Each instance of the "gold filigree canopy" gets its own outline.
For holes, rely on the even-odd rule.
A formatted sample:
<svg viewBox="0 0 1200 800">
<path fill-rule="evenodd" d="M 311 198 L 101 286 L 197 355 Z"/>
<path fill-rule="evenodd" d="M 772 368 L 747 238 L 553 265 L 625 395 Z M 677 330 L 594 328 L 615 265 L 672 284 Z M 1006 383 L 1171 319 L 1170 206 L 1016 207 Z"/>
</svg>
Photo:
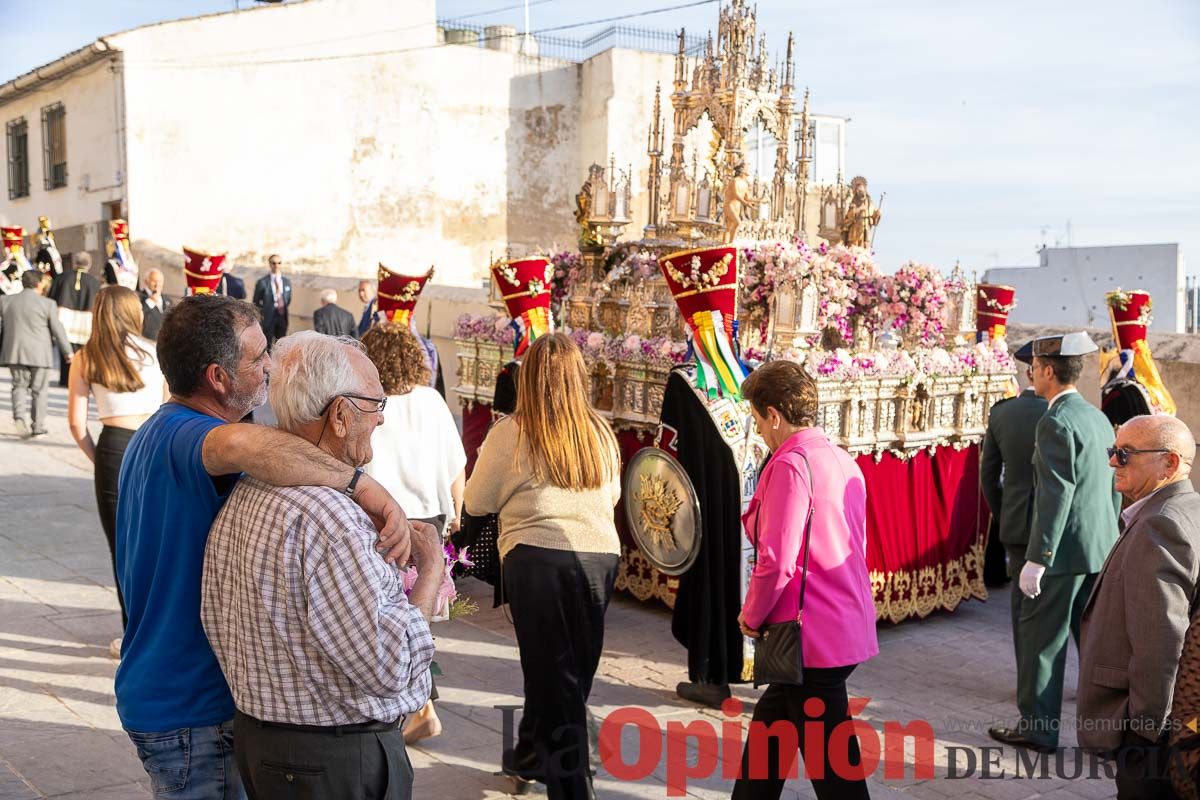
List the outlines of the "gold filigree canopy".
<svg viewBox="0 0 1200 800">
<path fill-rule="evenodd" d="M 660 89 L 656 89 L 654 116 L 648 149 L 650 160 L 650 217 L 645 232 L 647 237 L 708 238 L 788 238 L 804 228 L 802 208 L 808 182 L 808 96 L 806 92 L 797 138 L 797 159 L 790 165 L 788 153 L 794 107 L 794 37 L 789 33 L 785 63 L 771 66 L 764 37 L 758 37 L 755 11 L 742 0 L 733 0 L 721 10 L 715 47 L 710 34 L 703 56 L 691 68 L 685 51 L 686 33 L 680 30 L 672 95 L 673 127 L 664 193 L 662 177 L 663 144 Z M 743 175 L 747 130 L 756 120 L 777 145 L 773 175 L 756 177 L 752 185 Z M 707 119 L 713 130 L 712 159 L 717 174 L 699 176 L 695 158 L 689 170 L 685 155 L 685 138 Z M 716 210 L 717 200 L 722 200 L 719 216 Z"/>
</svg>

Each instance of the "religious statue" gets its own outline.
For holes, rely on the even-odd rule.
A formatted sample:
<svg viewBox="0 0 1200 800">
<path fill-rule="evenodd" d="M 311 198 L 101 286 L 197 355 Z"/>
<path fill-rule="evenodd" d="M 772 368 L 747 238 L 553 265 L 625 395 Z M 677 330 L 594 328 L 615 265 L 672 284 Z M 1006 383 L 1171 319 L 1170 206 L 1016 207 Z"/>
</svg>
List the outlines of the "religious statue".
<svg viewBox="0 0 1200 800">
<path fill-rule="evenodd" d="M 874 228 L 880 223 L 881 211 L 872 204 L 868 191 L 868 182 L 863 176 L 856 176 L 851 181 L 852 198 L 839 227 L 844 245 L 868 248 L 872 245 Z"/>
<path fill-rule="evenodd" d="M 593 195 L 596 190 L 596 183 L 603 183 L 603 168 L 593 164 L 589 170 L 589 177 L 582 185 L 580 190 L 575 197 L 576 207 L 575 218 L 579 226 L 578 242 L 581 247 L 594 247 L 600 245 L 601 241 L 590 221 L 593 207 Z M 602 214 L 607 209 L 597 208 L 597 212 Z"/>
<path fill-rule="evenodd" d="M 733 177 L 725 183 L 724 188 L 723 221 L 725 226 L 724 244 L 732 243 L 735 239 L 742 220 L 742 214 L 745 207 L 755 208 L 759 205 L 759 201 L 754 199 L 751 194 L 749 182 L 744 176 L 745 169 L 744 164 L 740 163 L 733 168 Z"/>
</svg>

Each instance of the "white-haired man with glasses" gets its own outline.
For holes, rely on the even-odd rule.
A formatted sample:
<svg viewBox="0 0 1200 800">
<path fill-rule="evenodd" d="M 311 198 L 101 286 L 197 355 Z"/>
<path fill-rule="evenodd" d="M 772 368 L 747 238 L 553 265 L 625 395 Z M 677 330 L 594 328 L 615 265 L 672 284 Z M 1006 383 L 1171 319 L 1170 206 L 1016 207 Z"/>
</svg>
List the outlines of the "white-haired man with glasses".
<svg viewBox="0 0 1200 800">
<path fill-rule="evenodd" d="M 249 798 L 410 798 L 414 776 L 399 729 L 405 715 L 422 709 L 430 693 L 429 665 L 435 651 L 428 624 L 445 567 L 441 541 L 432 526 L 413 522 L 412 553 L 420 575 L 407 598 L 398 572 L 377 553 L 373 522 L 346 494 L 321 486 L 276 487 L 248 477 L 240 481 L 213 524 L 205 554 L 201 619 L 235 701 L 234 746 L 238 767 Z M 375 367 L 354 339 L 330 337 L 309 331 L 282 338 L 275 344 L 269 399 L 280 426 L 355 469 L 356 480 L 372 457 L 371 434 L 382 421 L 386 398 Z"/>
<path fill-rule="evenodd" d="M 1197 446 L 1187 425 L 1170 415 L 1136 416 L 1121 426 L 1108 453 L 1115 472 L 1115 486 L 1130 503 L 1121 514 L 1121 535 L 1106 562 L 1083 613 L 1078 697 L 1079 745 L 1115 757 L 1118 798 L 1157 798 L 1170 796 L 1165 776 L 1167 724 L 1181 649 L 1197 597 L 1197 583 L 1200 572 L 1200 497 L 1190 484 L 1190 472 Z"/>
</svg>

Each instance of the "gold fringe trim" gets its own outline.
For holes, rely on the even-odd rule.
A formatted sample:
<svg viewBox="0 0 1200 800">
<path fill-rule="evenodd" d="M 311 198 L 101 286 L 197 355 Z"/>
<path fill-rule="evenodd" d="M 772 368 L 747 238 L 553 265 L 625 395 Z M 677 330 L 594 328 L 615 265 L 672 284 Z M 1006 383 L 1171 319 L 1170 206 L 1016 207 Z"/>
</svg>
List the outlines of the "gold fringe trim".
<svg viewBox="0 0 1200 800">
<path fill-rule="evenodd" d="M 910 618 L 925 618 L 938 609 L 952 611 L 962 602 L 969 599 L 987 600 L 988 593 L 982 577 L 986 539 L 985 533 L 979 537 L 961 557 L 945 564 L 895 572 L 871 571 L 870 576 L 877 620 L 897 623 Z M 628 592 L 640 601 L 656 599 L 673 609 L 679 578 L 665 576 L 656 570 L 637 548 L 623 548 L 616 579 L 616 589 Z"/>
<path fill-rule="evenodd" d="M 983 569 L 986 533 L 978 537 L 960 558 L 947 563 L 911 571 L 884 572 L 872 571 L 870 576 L 878 621 L 897 623 L 912 617 L 924 618 L 938 609 L 953 611 L 961 602 L 973 598 L 985 601 L 989 596 L 983 580 Z"/>
<path fill-rule="evenodd" d="M 627 591 L 640 601 L 644 602 L 653 598 L 659 600 L 669 608 L 674 609 L 675 595 L 679 585 L 679 578 L 667 576 L 657 570 L 636 547 L 627 548 L 623 547 L 615 583 L 616 590 Z"/>
</svg>

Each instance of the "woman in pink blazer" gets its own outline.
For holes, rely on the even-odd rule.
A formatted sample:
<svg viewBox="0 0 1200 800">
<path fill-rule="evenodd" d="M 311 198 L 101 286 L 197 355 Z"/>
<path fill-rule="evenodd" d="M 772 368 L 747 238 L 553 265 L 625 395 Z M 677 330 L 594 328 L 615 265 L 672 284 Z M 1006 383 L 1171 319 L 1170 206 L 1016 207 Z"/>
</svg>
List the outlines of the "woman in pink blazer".
<svg viewBox="0 0 1200 800">
<path fill-rule="evenodd" d="M 865 780 L 847 780 L 831 768 L 831 760 L 858 764 L 858 740 L 851 736 L 843 754 L 829 753 L 830 737 L 836 727 L 849 719 L 846 681 L 857 665 L 878 654 L 874 605 L 865 556 L 865 514 L 866 490 L 863 475 L 850 455 L 832 443 L 816 423 L 818 400 L 816 383 L 797 363 L 775 360 L 753 371 L 742 387 L 759 431 L 772 452 L 742 522 L 748 538 L 757 542 L 757 559 L 739 621 L 744 635 L 757 638 L 764 625 L 799 618 L 806 518 L 812 508 L 808 573 L 802 620 L 804 685 L 770 684 L 755 707 L 753 720 L 767 725 L 788 720 L 797 726 L 801 754 L 804 746 L 803 723 L 820 721 L 824 727 L 824 777 L 811 779 L 817 799 L 852 800 L 869 797 Z M 794 754 L 784 754 L 781 772 L 777 737 L 771 737 L 767 777 L 749 778 L 749 750 L 743 753 L 742 775 L 733 790 L 734 799 L 779 797 Z M 822 711 L 807 717 L 803 708 L 810 698 L 819 698 Z"/>
</svg>

